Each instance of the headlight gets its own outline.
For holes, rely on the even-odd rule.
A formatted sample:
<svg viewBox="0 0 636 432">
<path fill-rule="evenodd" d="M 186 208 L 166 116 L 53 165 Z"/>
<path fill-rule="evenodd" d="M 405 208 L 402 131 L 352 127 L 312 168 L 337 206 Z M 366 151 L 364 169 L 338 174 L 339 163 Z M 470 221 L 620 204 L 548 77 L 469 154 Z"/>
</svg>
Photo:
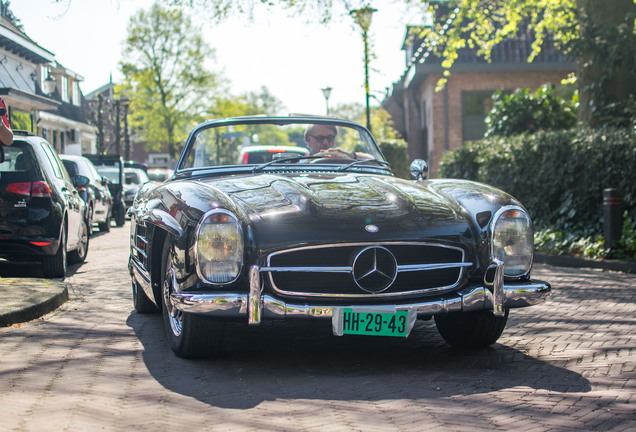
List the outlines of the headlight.
<svg viewBox="0 0 636 432">
<path fill-rule="evenodd" d="M 533 230 L 532 224 L 528 215 L 521 208 L 514 206 L 505 206 L 496 213 L 492 223 L 491 257 L 499 260 L 504 263 L 504 276 L 511 277 L 517 277 L 525 275 L 530 271 L 532 264 L 534 247 Z"/>
<path fill-rule="evenodd" d="M 243 261 L 243 233 L 239 222 L 236 216 L 224 210 L 212 210 L 205 214 L 197 228 L 197 237 L 195 248 L 197 271 L 201 279 L 210 283 L 228 283 L 234 281 L 238 276 L 241 270 Z"/>
</svg>

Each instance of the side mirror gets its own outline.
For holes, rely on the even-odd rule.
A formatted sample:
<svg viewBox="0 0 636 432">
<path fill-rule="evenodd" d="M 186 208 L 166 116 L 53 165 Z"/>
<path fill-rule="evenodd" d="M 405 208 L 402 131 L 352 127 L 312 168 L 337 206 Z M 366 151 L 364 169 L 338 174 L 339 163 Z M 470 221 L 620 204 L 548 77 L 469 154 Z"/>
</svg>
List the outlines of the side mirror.
<svg viewBox="0 0 636 432">
<path fill-rule="evenodd" d="M 410 166 L 410 174 L 412 179 L 417 181 L 421 181 L 427 178 L 428 169 L 428 165 L 426 161 L 419 159 L 415 159 Z"/>
<path fill-rule="evenodd" d="M 86 176 L 78 174 L 73 177 L 73 183 L 75 187 L 80 187 L 88 185 L 90 183 L 90 179 Z"/>
<path fill-rule="evenodd" d="M 109 181 L 107 177 L 101 177 L 101 183 L 103 186 L 107 186 L 109 183 Z"/>
</svg>

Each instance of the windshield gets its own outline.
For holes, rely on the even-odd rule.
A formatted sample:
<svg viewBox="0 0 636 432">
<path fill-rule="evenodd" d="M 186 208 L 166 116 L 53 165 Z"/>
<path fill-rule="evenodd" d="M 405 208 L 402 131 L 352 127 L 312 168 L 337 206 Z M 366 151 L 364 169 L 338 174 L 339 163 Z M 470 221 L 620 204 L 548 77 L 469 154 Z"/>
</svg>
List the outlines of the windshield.
<svg viewBox="0 0 636 432">
<path fill-rule="evenodd" d="M 248 120 L 243 122 L 236 120 L 215 122 L 202 125 L 191 135 L 184 155 L 180 163 L 180 169 L 202 168 L 245 164 L 259 166 L 279 161 L 300 164 L 312 163 L 349 164 L 359 161 L 375 160 L 379 163 L 385 161 L 375 143 L 366 129 L 348 122 L 328 121 L 324 119 L 297 121 L 276 119 Z"/>
</svg>

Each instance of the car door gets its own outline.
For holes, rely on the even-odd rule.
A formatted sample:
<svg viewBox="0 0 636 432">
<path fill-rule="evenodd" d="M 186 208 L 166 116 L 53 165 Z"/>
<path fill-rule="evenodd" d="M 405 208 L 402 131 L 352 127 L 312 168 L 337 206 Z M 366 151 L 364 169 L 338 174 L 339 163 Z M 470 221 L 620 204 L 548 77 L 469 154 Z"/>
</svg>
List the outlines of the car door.
<svg viewBox="0 0 636 432">
<path fill-rule="evenodd" d="M 73 185 L 71 179 L 58 156 L 46 141 L 42 141 L 40 145 L 46 160 L 44 161 L 43 166 L 45 170 L 58 190 L 66 205 L 68 221 L 68 247 L 71 249 L 78 245 L 82 234 L 82 226 L 85 210 L 83 201 L 78 192 Z"/>
<path fill-rule="evenodd" d="M 91 180 L 91 184 L 94 188 L 95 204 L 94 212 L 96 216 L 95 219 L 104 220 L 109 211 L 111 199 L 109 189 L 102 183 L 102 176 L 98 173 L 93 164 L 88 161 L 82 161 L 85 166 L 87 174 L 86 174 Z"/>
</svg>

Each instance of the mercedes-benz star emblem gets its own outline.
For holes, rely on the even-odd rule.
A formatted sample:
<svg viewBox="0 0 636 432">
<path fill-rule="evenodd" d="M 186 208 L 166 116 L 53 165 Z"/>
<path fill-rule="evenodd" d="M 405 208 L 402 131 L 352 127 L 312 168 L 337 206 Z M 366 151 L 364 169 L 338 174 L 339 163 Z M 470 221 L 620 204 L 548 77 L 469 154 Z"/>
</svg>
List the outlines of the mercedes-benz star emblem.
<svg viewBox="0 0 636 432">
<path fill-rule="evenodd" d="M 393 254 L 386 248 L 379 246 L 373 246 L 364 249 L 358 253 L 353 262 L 353 270 L 352 275 L 357 286 L 363 290 L 370 293 L 379 293 L 384 291 L 390 287 L 396 279 L 397 273 L 397 262 Z"/>
</svg>

